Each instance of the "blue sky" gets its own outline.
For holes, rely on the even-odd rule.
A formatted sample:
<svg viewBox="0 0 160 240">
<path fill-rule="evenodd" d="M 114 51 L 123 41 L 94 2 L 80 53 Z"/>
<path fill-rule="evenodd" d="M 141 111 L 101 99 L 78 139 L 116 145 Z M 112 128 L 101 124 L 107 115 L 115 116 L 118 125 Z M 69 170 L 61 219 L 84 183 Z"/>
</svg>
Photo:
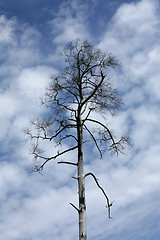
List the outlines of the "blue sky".
<svg viewBox="0 0 160 240">
<path fill-rule="evenodd" d="M 64 67 L 58 52 L 64 47 L 67 42 L 77 38 L 88 39 L 91 43 L 105 51 L 110 52 L 118 58 L 122 65 L 113 75 L 112 82 L 118 89 L 123 98 L 125 104 L 117 117 L 113 118 L 107 115 L 109 127 L 114 130 L 114 135 L 119 136 L 124 133 L 128 133 L 133 141 L 135 147 L 126 149 L 126 154 L 117 156 L 106 153 L 103 160 L 98 159 L 94 147 L 90 152 L 90 162 L 85 158 L 85 171 L 93 171 L 111 199 L 115 200 L 112 210 L 113 220 L 108 219 L 104 198 L 92 179 L 88 178 L 86 182 L 87 198 L 87 227 L 88 239 L 97 240 L 115 240 L 119 239 L 128 240 L 159 240 L 160 234 L 160 186 L 160 81 L 160 8 L 158 0 L 122 1 L 90 0 L 84 1 L 78 0 L 62 1 L 36 0 L 32 1 L 26 0 L 0 0 L 0 7 L 0 124 L 1 128 L 0 143 L 0 239 L 11 240 L 47 240 L 56 239 L 67 240 L 78 239 L 78 216 L 74 209 L 70 206 L 70 202 L 77 203 L 77 189 L 76 182 L 71 178 L 75 173 L 74 166 L 60 166 L 54 162 L 47 163 L 42 175 L 32 172 L 33 159 L 29 152 L 29 145 L 25 144 L 22 128 L 28 125 L 31 118 L 44 114 L 45 109 L 41 107 L 39 98 L 44 92 L 45 87 L 50 80 L 50 76 Z M 75 159 L 75 153 L 69 153 L 66 158 Z M 49 155 L 54 148 L 50 144 L 47 148 Z"/>
</svg>

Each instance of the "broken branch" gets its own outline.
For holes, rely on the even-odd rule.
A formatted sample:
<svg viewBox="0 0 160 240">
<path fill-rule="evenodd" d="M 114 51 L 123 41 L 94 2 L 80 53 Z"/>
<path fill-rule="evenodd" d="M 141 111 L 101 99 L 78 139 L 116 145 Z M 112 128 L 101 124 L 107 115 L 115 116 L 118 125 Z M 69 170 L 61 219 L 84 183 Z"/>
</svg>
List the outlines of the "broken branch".
<svg viewBox="0 0 160 240">
<path fill-rule="evenodd" d="M 69 204 L 79 212 L 79 209 L 73 204 L 71 203 Z"/>
</svg>

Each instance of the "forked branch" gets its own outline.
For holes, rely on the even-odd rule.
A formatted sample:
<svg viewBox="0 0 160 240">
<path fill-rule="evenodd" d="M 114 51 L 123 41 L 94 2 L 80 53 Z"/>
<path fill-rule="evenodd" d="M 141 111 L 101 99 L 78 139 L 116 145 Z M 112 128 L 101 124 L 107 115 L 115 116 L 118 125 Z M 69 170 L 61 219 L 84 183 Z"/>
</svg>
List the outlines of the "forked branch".
<svg viewBox="0 0 160 240">
<path fill-rule="evenodd" d="M 60 130 L 56 132 L 57 133 L 49 138 L 50 141 L 55 138 L 59 135 L 61 134 L 59 133 L 61 133 L 66 129 L 71 128 L 76 126 L 74 125 L 69 124 L 64 126 L 60 129 Z"/>
<path fill-rule="evenodd" d="M 85 174 L 84 178 L 85 176 L 85 178 L 90 175 L 93 177 L 98 187 L 99 188 L 100 188 L 102 192 L 106 199 L 107 206 L 108 210 L 108 217 L 111 218 L 111 213 L 110 209 L 113 203 L 113 202 L 110 203 L 109 199 L 103 188 L 101 187 L 98 181 L 98 180 L 93 173 L 89 172 L 90 173 Z"/>
<path fill-rule="evenodd" d="M 73 146 L 75 147 L 69 148 L 61 152 L 58 151 L 57 154 L 49 158 L 44 157 L 35 153 L 34 152 L 35 158 L 40 158 L 45 160 L 41 166 L 40 167 L 36 167 L 36 171 L 42 171 L 45 164 L 49 161 L 53 159 L 55 160 L 56 158 L 64 154 L 77 148 L 79 147 L 77 146 Z M 75 165 L 77 164 L 71 163 L 69 164 Z M 61 163 L 63 162 L 58 162 Z M 65 163 L 67 163 L 66 161 Z"/>
</svg>

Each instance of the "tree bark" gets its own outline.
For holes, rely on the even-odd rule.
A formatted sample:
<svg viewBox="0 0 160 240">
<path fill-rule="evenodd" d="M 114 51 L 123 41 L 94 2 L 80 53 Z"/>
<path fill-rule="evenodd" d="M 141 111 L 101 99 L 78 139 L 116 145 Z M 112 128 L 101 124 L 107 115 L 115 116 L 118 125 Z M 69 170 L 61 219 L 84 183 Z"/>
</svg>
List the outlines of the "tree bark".
<svg viewBox="0 0 160 240">
<path fill-rule="evenodd" d="M 81 116 L 79 112 L 79 115 L 77 119 L 77 126 L 78 144 L 78 185 L 79 203 L 79 240 L 85 240 L 87 239 L 86 232 L 86 211 L 85 194 L 85 180 L 83 170 L 83 126 Z"/>
</svg>

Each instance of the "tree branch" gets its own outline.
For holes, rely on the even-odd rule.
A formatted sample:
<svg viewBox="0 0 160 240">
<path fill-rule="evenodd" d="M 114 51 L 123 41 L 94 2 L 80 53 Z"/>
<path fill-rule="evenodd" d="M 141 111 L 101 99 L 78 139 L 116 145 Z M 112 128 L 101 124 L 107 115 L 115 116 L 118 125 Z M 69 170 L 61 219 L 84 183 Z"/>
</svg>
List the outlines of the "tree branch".
<svg viewBox="0 0 160 240">
<path fill-rule="evenodd" d="M 68 164 L 77 166 L 77 163 L 70 162 L 64 161 L 60 161 L 56 163 L 61 164 Z"/>
<path fill-rule="evenodd" d="M 75 112 L 76 110 L 73 109 L 73 108 L 68 107 L 68 105 L 66 105 L 64 103 L 66 99 L 63 99 L 64 102 L 63 103 L 60 103 L 60 101 L 59 100 L 60 100 L 60 98 L 59 99 L 55 99 L 56 102 L 56 101 L 58 106 L 60 106 L 65 109 L 71 112 Z M 62 100 L 62 99 L 61 100 Z"/>
<path fill-rule="evenodd" d="M 94 109 L 96 108 L 90 107 L 88 112 L 87 115 L 83 121 L 83 123 L 87 120 L 92 111 L 96 110 Z"/>
<path fill-rule="evenodd" d="M 66 87 L 67 88 L 63 88 L 76 98 L 77 102 L 79 102 L 79 100 L 76 94 L 72 93 L 74 92 L 70 90 Z"/>
<path fill-rule="evenodd" d="M 84 105 L 93 97 L 97 90 L 101 85 L 102 84 L 104 79 L 105 79 L 105 77 L 102 72 L 101 70 L 101 80 L 98 85 L 97 84 L 95 88 L 90 95 L 82 102 L 81 107 Z"/>
<path fill-rule="evenodd" d="M 119 141 L 116 142 L 113 136 L 108 128 L 102 123 L 94 119 L 86 119 L 86 121 L 90 121 L 100 125 L 101 126 L 105 129 L 106 129 L 111 141 L 112 141 L 112 145 L 111 143 L 109 150 L 111 150 L 116 151 L 114 152 L 118 155 L 119 152 L 123 154 L 124 154 L 124 148 L 125 150 L 124 144 L 128 143 L 131 147 L 132 145 L 132 143 L 130 138 L 125 136 L 122 136 Z M 108 138 L 104 139 L 107 140 L 107 139 Z"/>
<path fill-rule="evenodd" d="M 100 158 L 102 158 L 102 151 L 100 149 L 94 136 L 91 132 L 84 123 L 84 126 L 92 138 L 95 143 L 96 146 L 100 154 Z"/>
<path fill-rule="evenodd" d="M 101 190 L 106 199 L 108 211 L 108 217 L 111 218 L 111 216 L 110 209 L 113 203 L 113 202 L 110 203 L 109 199 L 103 188 L 100 186 L 98 180 L 93 173 L 89 172 L 90 173 L 85 174 L 84 178 L 85 176 L 85 178 L 90 175 L 93 177 L 97 185 Z"/>
<path fill-rule="evenodd" d="M 73 179 L 78 180 L 78 177 L 72 177 Z"/>
<path fill-rule="evenodd" d="M 73 204 L 71 203 L 69 204 L 79 212 L 79 209 Z"/>
<path fill-rule="evenodd" d="M 113 142 L 115 142 L 111 133 L 109 129 L 102 123 L 94 119 L 86 119 L 87 122 L 87 120 L 95 123 L 96 123 L 100 125 L 107 130 L 108 133 Z"/>
<path fill-rule="evenodd" d="M 64 154 L 77 148 L 78 148 L 78 145 L 77 145 L 73 147 L 65 150 L 61 152 L 58 151 L 56 155 L 52 157 L 48 158 L 42 156 L 35 153 L 36 157 L 37 158 L 41 158 L 45 160 L 46 160 L 40 167 L 36 167 L 36 171 L 42 171 L 45 164 L 49 161 L 53 159 L 55 159 L 60 156 Z"/>
<path fill-rule="evenodd" d="M 50 140 L 50 141 L 55 138 L 63 131 L 67 128 L 71 128 L 77 126 L 73 124 L 72 126 L 72 124 L 68 124 L 68 125 L 62 127 L 64 128 L 61 129 L 54 135 L 49 138 Z"/>
<path fill-rule="evenodd" d="M 77 138 L 75 136 L 71 134 L 70 134 L 68 135 L 67 135 L 60 139 L 62 141 L 67 138 L 71 137 L 75 139 L 76 141 L 77 142 L 78 142 Z"/>
</svg>

